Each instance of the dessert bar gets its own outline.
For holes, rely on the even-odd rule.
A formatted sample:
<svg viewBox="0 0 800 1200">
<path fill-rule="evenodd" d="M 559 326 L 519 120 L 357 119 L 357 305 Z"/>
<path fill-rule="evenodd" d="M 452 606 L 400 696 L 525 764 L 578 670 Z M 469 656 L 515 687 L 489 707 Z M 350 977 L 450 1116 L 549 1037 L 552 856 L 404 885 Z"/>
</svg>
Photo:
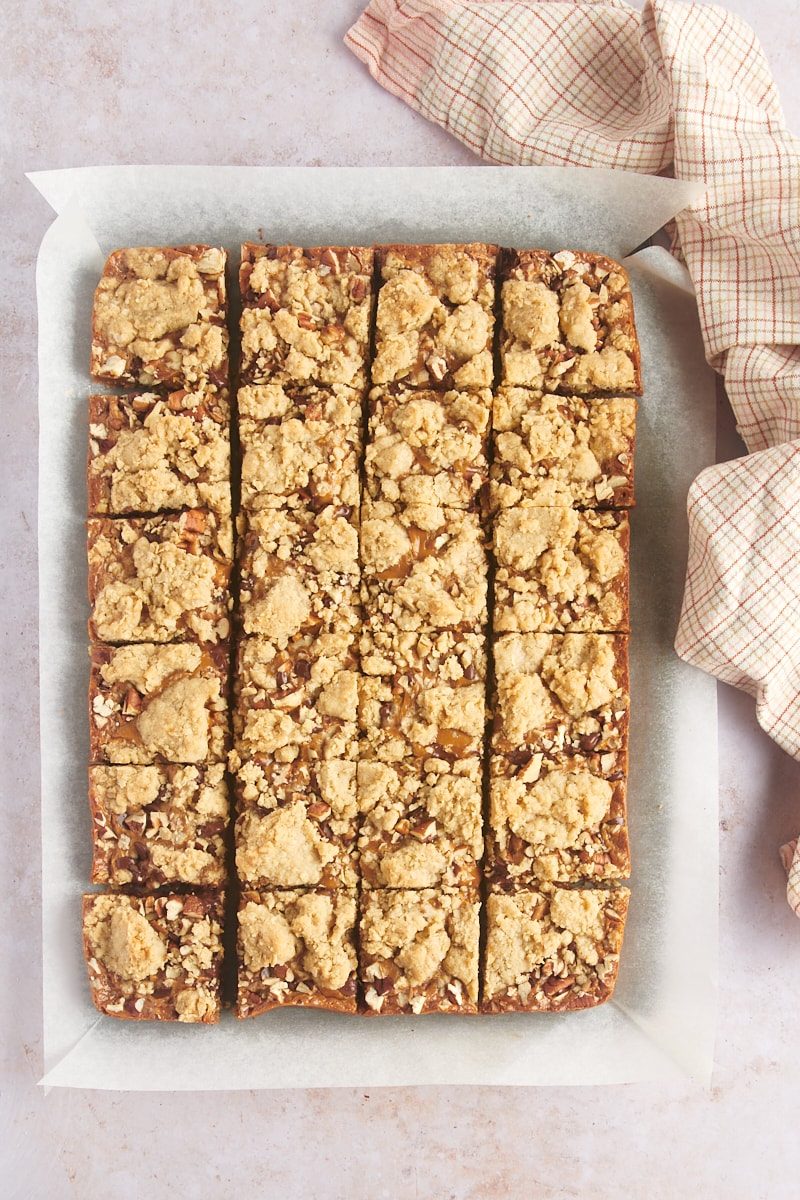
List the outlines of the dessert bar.
<svg viewBox="0 0 800 1200">
<path fill-rule="evenodd" d="M 576 883 L 586 880 L 624 879 L 631 871 L 626 817 L 624 777 L 613 781 L 591 769 L 591 762 L 577 757 L 551 769 L 542 763 L 536 779 L 531 770 L 510 777 L 494 773 L 490 787 L 490 804 L 487 834 L 486 877 L 504 888 L 527 886 L 542 880 Z"/>
<path fill-rule="evenodd" d="M 360 620 L 360 573 L 357 526 L 331 505 L 319 513 L 276 510 L 260 510 L 251 514 L 240 513 L 238 546 L 240 619 L 244 633 L 265 635 L 282 647 L 296 634 L 308 634 L 325 630 L 357 630 Z"/>
<path fill-rule="evenodd" d="M 97 382 L 149 389 L 228 392 L 228 342 L 225 276 L 226 253 L 222 248 L 200 245 L 120 249 L 109 255 L 95 293 L 92 315 L 91 376 Z"/>
<path fill-rule="evenodd" d="M 491 387 L 494 379 L 493 352 L 495 281 L 497 247 L 478 243 L 461 245 L 409 246 L 405 245 L 383 246 L 376 251 L 381 283 L 377 300 L 374 356 L 370 375 L 374 384 L 402 383 L 411 387 L 466 390 Z"/>
<path fill-rule="evenodd" d="M 622 266 L 602 256 L 566 250 L 552 255 L 542 250 L 508 251 L 502 270 L 501 303 L 501 383 L 566 394 L 641 393 L 640 355 L 628 275 Z"/>
<path fill-rule="evenodd" d="M 273 756 L 286 763 L 298 758 L 308 761 L 353 758 L 356 750 L 358 703 L 358 666 L 357 645 L 351 633 L 344 631 L 295 636 L 282 648 L 266 637 L 243 638 L 238 648 L 233 721 L 237 748 L 243 760 L 253 755 Z"/>
<path fill-rule="evenodd" d="M 630 531 L 627 513 L 580 511 L 571 508 L 523 506 L 501 510 L 494 522 L 493 547 L 496 566 L 494 582 L 494 631 L 499 632 L 627 632 L 629 628 L 629 557 Z"/>
<path fill-rule="evenodd" d="M 89 515 L 144 515 L 193 508 L 205 508 L 227 516 L 231 511 L 231 465 L 228 403 L 213 394 L 177 393 L 178 399 L 147 393 L 129 397 L 98 395 L 89 397 L 89 451 L 87 473 Z"/>
<path fill-rule="evenodd" d="M 633 506 L 636 400 L 632 397 L 592 397 L 560 396 L 518 387 L 499 388 L 494 398 L 493 415 L 494 441 L 489 490 L 489 507 L 492 512 L 526 502 L 544 505 L 563 505 L 589 509 L 623 509 Z"/>
<path fill-rule="evenodd" d="M 484 627 L 487 621 L 487 584 L 488 562 L 483 529 L 478 514 L 433 505 L 419 504 L 396 507 L 386 501 L 363 503 L 361 514 L 362 600 L 367 620 L 408 630 L 429 628 L 475 630 Z"/>
<path fill-rule="evenodd" d="M 336 760 L 314 763 L 299 761 L 284 763 L 262 756 L 241 761 L 235 756 L 235 785 L 239 813 L 235 827 L 237 876 L 242 883 L 257 890 L 317 886 L 327 889 L 356 886 L 358 879 L 356 844 L 358 821 L 355 762 Z"/>
<path fill-rule="evenodd" d="M 486 904 L 486 949 L 482 988 L 481 1011 L 488 1013 L 544 1011 L 561 1012 L 598 1006 L 610 998 L 616 982 L 630 894 L 627 888 L 566 888 L 548 883 L 534 889 L 521 889 L 512 893 L 490 892 Z"/>
<path fill-rule="evenodd" d="M 205 510 L 195 509 L 148 518 L 91 518 L 88 522 L 89 599 L 92 606 L 89 628 L 92 640 L 109 643 L 140 642 L 165 642 L 194 639 L 206 642 L 223 641 L 229 637 L 231 600 L 229 586 L 233 557 L 233 540 L 230 519 Z"/>
<path fill-rule="evenodd" d="M 243 891 L 239 904 L 237 946 L 238 970 L 237 1016 L 244 1019 L 278 1007 L 301 1006 L 353 1013 L 357 1006 L 357 958 L 355 944 L 357 903 L 355 890 L 298 889 L 285 891 Z"/>
<path fill-rule="evenodd" d="M 83 934 L 92 999 L 98 1011 L 114 1017 L 143 1020 L 213 1023 L 219 1021 L 222 948 L 223 901 L 219 892 L 208 891 L 191 894 L 169 894 L 139 897 L 118 894 L 86 895 L 83 899 Z"/>
<path fill-rule="evenodd" d="M 89 796 L 92 819 L 94 852 L 91 873 L 91 882 L 152 890 L 168 886 L 220 887 L 226 882 L 225 839 L 230 807 L 223 763 L 203 767 L 174 765 L 120 766 L 97 765 L 89 767 Z"/>
<path fill-rule="evenodd" d="M 241 380 L 247 384 L 273 382 L 340 384 L 363 388 L 367 382 L 369 335 L 372 301 L 373 250 L 363 247 L 305 248 L 248 243 L 243 245 L 240 278 L 242 301 L 241 328 Z"/>
<path fill-rule="evenodd" d="M 241 500 L 243 508 L 253 511 L 262 508 L 308 508 L 318 511 L 329 505 L 355 511 L 359 502 L 359 468 L 361 445 L 361 428 L 355 425 L 340 426 L 321 420 L 290 418 L 278 424 L 267 423 L 244 418 L 238 423 L 242 450 L 241 473 Z"/>
<path fill-rule="evenodd" d="M 359 933 L 359 975 L 363 991 L 364 1012 L 378 1014 L 447 1012 L 474 1013 L 478 1011 L 479 917 L 480 902 L 477 890 L 469 888 L 413 890 L 368 890 L 362 894 Z"/>
<path fill-rule="evenodd" d="M 517 752 L 523 747 L 532 753 L 575 755 L 585 753 L 627 752 L 629 707 L 628 635 L 531 633 L 499 635 L 494 644 L 496 687 L 492 741 L 493 750 L 506 754 Z"/>
<path fill-rule="evenodd" d="M 374 500 L 386 500 L 396 504 L 414 504 L 423 503 L 452 508 L 474 508 L 488 477 L 487 444 L 491 412 L 491 393 L 487 388 L 477 392 L 392 391 L 375 387 L 370 395 L 371 411 L 364 466 L 366 493 Z"/>
<path fill-rule="evenodd" d="M 361 874 L 364 887 L 421 889 L 445 886 L 478 886 L 481 878 L 480 863 L 483 852 L 482 821 L 482 765 L 478 759 L 464 759 L 450 766 L 436 759 L 423 763 L 408 760 L 392 763 L 361 761 L 358 765 L 358 804 L 362 819 L 359 844 Z"/>
<path fill-rule="evenodd" d="M 244 384 L 238 389 L 237 398 L 238 415 L 240 420 L 278 424 L 292 419 L 340 428 L 361 426 L 363 417 L 363 390 L 342 384 L 319 385 L 313 384 L 300 384 L 285 380 L 275 380 L 257 384 Z"/>
<path fill-rule="evenodd" d="M 229 669 L 229 646 L 222 643 L 207 645 L 186 642 L 172 645 L 148 644 L 114 647 L 96 645 L 92 648 L 89 696 L 90 750 L 92 763 L 130 764 L 173 763 L 195 764 L 224 761 L 229 748 L 227 689 Z"/>
</svg>

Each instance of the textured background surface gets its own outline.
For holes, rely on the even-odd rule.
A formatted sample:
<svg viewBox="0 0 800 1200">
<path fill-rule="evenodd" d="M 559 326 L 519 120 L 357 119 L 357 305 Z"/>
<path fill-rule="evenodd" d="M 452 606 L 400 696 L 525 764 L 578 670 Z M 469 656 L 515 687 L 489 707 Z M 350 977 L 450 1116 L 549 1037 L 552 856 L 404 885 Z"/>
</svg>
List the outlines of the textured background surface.
<svg viewBox="0 0 800 1200">
<path fill-rule="evenodd" d="M 41 1091 L 40 1019 L 36 495 L 36 324 L 33 263 L 52 212 L 23 176 L 26 170 L 101 163 L 204 163 L 314 165 L 468 165 L 470 153 L 378 88 L 340 40 L 363 6 L 358 0 L 281 5 L 240 0 L 180 13 L 154 0 L 67 5 L 59 0 L 6 0 L 0 17 L 2 239 L 6 281 L 0 302 L 3 551 L 0 555 L 3 702 L 0 735 L 3 825 L 0 853 L 5 915 L 2 923 L 2 1172 L 6 1194 L 21 1200 L 87 1200 L 145 1189 L 154 1200 L 174 1194 L 204 1197 L 308 1195 L 317 1198 L 492 1198 L 532 1191 L 550 1197 L 641 1195 L 665 1200 L 690 1190 L 699 1197 L 790 1197 L 800 1073 L 796 999 L 800 986 L 800 925 L 785 905 L 777 846 L 800 828 L 800 766 L 774 748 L 756 726 L 750 699 L 720 688 L 720 1011 L 713 1084 L 709 1092 L 688 1084 L 567 1089 L 418 1089 L 147 1095 Z M 728 6 L 753 24 L 773 67 L 790 129 L 800 133 L 798 0 L 733 0 Z M 720 405 L 720 458 L 741 452 Z"/>
</svg>

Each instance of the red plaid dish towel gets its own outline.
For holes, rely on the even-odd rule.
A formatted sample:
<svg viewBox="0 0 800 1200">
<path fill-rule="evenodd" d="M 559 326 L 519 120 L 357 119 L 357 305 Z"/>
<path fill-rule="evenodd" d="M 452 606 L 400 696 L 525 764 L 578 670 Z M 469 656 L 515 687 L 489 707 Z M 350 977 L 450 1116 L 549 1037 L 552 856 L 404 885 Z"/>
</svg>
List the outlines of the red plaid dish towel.
<svg viewBox="0 0 800 1200">
<path fill-rule="evenodd" d="M 683 659 L 755 696 L 759 723 L 790 754 L 800 760 L 800 142 L 785 129 L 774 84 L 756 37 L 739 18 L 719 7 L 648 0 L 641 13 L 623 2 L 575 3 L 558 0 L 373 0 L 344 39 L 380 83 L 428 119 L 441 125 L 483 158 L 496 163 L 609 167 L 706 182 L 705 198 L 676 217 L 677 244 L 695 285 L 707 359 L 722 375 L 748 455 L 707 469 L 693 484 L 689 496 L 690 554 L 676 650 Z M 788 901 L 800 916 L 800 848 L 789 842 L 780 855 L 788 869 Z"/>
</svg>

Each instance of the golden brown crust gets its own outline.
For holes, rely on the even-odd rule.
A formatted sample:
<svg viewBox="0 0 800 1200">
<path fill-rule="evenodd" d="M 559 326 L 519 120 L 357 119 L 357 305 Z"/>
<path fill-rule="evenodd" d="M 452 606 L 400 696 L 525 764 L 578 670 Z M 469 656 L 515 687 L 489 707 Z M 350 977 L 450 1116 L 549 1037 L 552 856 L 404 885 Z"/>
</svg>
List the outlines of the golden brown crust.
<svg viewBox="0 0 800 1200">
<path fill-rule="evenodd" d="M 364 1013 L 379 1014 L 449 1012 L 476 1013 L 478 1008 L 479 913 L 480 902 L 476 889 L 369 890 L 361 896 L 359 973 L 364 999 Z"/>
<path fill-rule="evenodd" d="M 503 268 L 501 293 L 502 321 L 500 347 L 502 366 L 501 383 L 579 395 L 641 393 L 640 351 L 634 321 L 633 306 L 627 273 L 621 265 L 597 254 L 565 250 L 552 255 L 542 250 L 510 251 Z"/>
<path fill-rule="evenodd" d="M 548 754 L 627 753 L 629 713 L 628 635 L 557 633 L 505 634 L 495 640 L 494 655 L 496 681 L 492 749 L 509 755 L 524 746 L 531 754 L 542 752 Z"/>
<path fill-rule="evenodd" d="M 230 656 L 228 644 L 201 645 L 189 642 L 169 645 L 140 644 L 120 647 L 93 646 L 89 692 L 90 752 L 92 763 L 128 764 L 173 763 L 196 764 L 225 761 L 229 746 L 227 694 Z"/>
<path fill-rule="evenodd" d="M 92 819 L 94 850 L 90 881 L 120 887 L 130 886 L 152 890 L 166 886 L 221 887 L 226 881 L 225 840 L 230 808 L 224 763 L 202 767 L 173 765 L 120 766 L 98 765 L 89 767 L 89 797 Z"/>
<path fill-rule="evenodd" d="M 476 390 L 492 385 L 494 373 L 492 350 L 497 246 L 478 244 L 418 246 L 392 245 L 379 247 L 375 253 L 381 277 L 376 313 L 375 350 L 371 371 L 372 383 L 379 385 L 401 382 L 409 386 L 442 389 Z"/>
<path fill-rule="evenodd" d="M 632 397 L 594 397 L 560 396 L 519 387 L 500 387 L 495 394 L 493 410 L 493 459 L 490 471 L 488 510 L 492 513 L 527 502 L 590 509 L 629 509 L 634 503 L 634 467 L 636 400 Z"/>
<path fill-rule="evenodd" d="M 240 899 L 237 943 L 238 971 L 237 1017 L 246 1018 L 280 1007 L 299 1006 L 353 1013 L 357 1007 L 357 994 L 355 934 L 357 903 L 355 890 L 294 889 L 286 891 L 244 891 Z"/>
<path fill-rule="evenodd" d="M 110 1016 L 135 1020 L 145 1020 L 214 1023 L 219 1020 L 222 949 L 223 898 L 219 892 L 208 892 L 137 897 L 117 894 L 87 895 L 83 897 L 83 935 L 92 999 L 99 1011 Z"/>
<path fill-rule="evenodd" d="M 183 512 L 147 518 L 91 518 L 88 522 L 89 599 L 92 606 L 89 629 L 92 640 L 109 644 L 195 640 L 206 642 L 226 641 L 230 635 L 231 599 L 229 585 L 233 561 L 233 539 L 230 519 L 205 510 L 191 509 Z"/>
<path fill-rule="evenodd" d="M 245 383 L 284 382 L 361 387 L 366 386 L 369 331 L 372 303 L 373 250 L 365 247 L 329 247 L 304 250 L 298 247 L 247 243 L 243 245 L 240 281 L 243 309 L 241 318 L 242 378 Z"/>
<path fill-rule="evenodd" d="M 502 510 L 493 521 L 493 546 L 495 559 L 494 624 L 495 633 L 552 631 L 571 632 L 628 632 L 630 625 L 629 602 L 629 563 L 630 529 L 627 514 L 608 512 L 585 512 L 563 507 L 548 508 L 529 505 Z"/>
<path fill-rule="evenodd" d="M 95 381 L 125 386 L 155 389 L 220 392 L 228 388 L 228 342 L 225 270 L 227 255 L 223 248 L 200 245 L 119 249 L 109 256 L 95 294 L 92 321 L 91 375 Z"/>
<path fill-rule="evenodd" d="M 231 513 L 230 409 L 227 399 L 209 394 L 179 392 L 165 398 L 149 393 L 126 397 L 96 395 L 89 397 L 89 450 L 87 466 L 88 515 L 143 515 L 194 508 L 206 508 L 225 516 Z"/>
<path fill-rule="evenodd" d="M 250 888 L 260 889 L 317 886 L 327 889 L 356 886 L 358 879 L 356 841 L 358 818 L 355 762 L 335 759 L 316 763 L 297 761 L 285 764 L 261 755 L 243 761 L 235 760 L 235 784 L 239 807 L 236 829 L 236 862 L 238 878 Z"/>
<path fill-rule="evenodd" d="M 611 997 L 616 981 L 630 895 L 627 888 L 572 889 L 544 884 L 536 889 L 489 893 L 486 906 L 487 926 L 486 960 L 483 973 L 481 1011 L 487 1013 L 520 1012 L 563 1012 L 598 1006 Z"/>
</svg>

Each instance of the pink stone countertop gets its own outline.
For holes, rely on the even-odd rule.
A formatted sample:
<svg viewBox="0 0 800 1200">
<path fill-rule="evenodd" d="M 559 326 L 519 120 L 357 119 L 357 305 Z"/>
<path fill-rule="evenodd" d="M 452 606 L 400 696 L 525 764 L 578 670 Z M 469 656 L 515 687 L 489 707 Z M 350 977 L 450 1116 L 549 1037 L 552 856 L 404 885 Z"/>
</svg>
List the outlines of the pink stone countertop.
<svg viewBox="0 0 800 1200">
<path fill-rule="evenodd" d="M 286 5 L 235 0 L 184 10 L 150 0 L 67 5 L 58 0 L 5 0 L 2 15 L 2 233 L 6 278 L 0 303 L 2 395 L 2 710 L 2 981 L 2 1194 L 20 1200 L 91 1200 L 107 1196 L 309 1196 L 319 1200 L 489 1199 L 533 1193 L 549 1198 L 639 1196 L 667 1200 L 684 1195 L 775 1200 L 796 1195 L 796 1118 L 800 1094 L 800 1039 L 797 1034 L 800 981 L 800 924 L 786 906 L 778 846 L 800 829 L 800 766 L 772 745 L 757 727 L 751 699 L 720 687 L 720 1004 L 711 1088 L 685 1082 L 607 1087 L 354 1089 L 164 1094 L 42 1090 L 38 779 L 37 606 L 37 382 L 34 262 L 53 212 L 23 176 L 25 171 L 82 165 L 136 163 L 416 166 L 472 165 L 472 154 L 375 85 L 341 40 L 363 7 L 359 0 L 296 0 Z M 796 0 L 733 0 L 727 5 L 755 27 L 774 72 L 790 130 L 800 132 L 800 7 Z M 742 452 L 721 401 L 719 457 Z"/>
</svg>

